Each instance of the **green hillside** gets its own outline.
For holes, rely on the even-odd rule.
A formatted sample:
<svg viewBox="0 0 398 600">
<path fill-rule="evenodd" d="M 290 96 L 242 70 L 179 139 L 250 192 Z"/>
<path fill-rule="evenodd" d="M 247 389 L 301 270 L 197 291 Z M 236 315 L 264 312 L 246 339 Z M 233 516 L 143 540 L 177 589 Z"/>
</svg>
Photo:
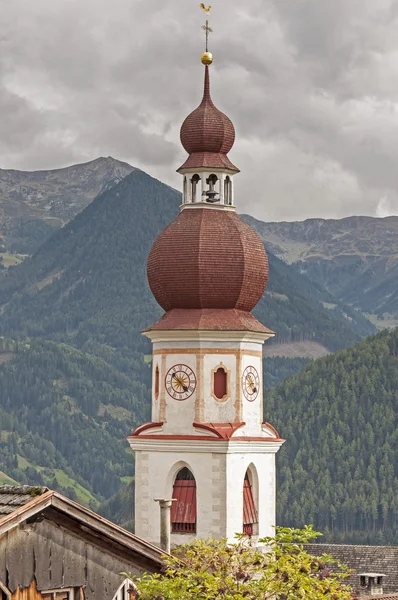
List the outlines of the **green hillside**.
<svg viewBox="0 0 398 600">
<path fill-rule="evenodd" d="M 68 346 L 45 341 L 36 340 L 20 345 L 12 354 L 6 353 L 7 360 L 0 365 L 0 467 L 8 476 L 21 483 L 42 483 L 67 491 L 68 495 L 74 495 L 87 504 L 95 498 L 108 497 L 119 489 L 121 477 L 133 475 L 133 455 L 129 452 L 124 438 L 138 422 L 144 422 L 148 419 L 147 388 L 134 377 L 122 373 L 102 359 Z M 138 357 L 136 369 L 149 372 L 148 366 Z"/>
<path fill-rule="evenodd" d="M 4 306 L 0 320 L 0 333 L 10 337 L 41 337 L 65 342 L 81 348 L 92 342 L 149 353 L 150 347 L 140 334 L 140 330 L 158 318 L 162 313 L 150 292 L 146 279 L 146 260 L 152 244 L 159 233 L 178 213 L 180 201 L 179 193 L 142 172 L 135 171 L 118 185 L 102 194 L 70 223 L 51 237 L 36 254 L 20 265 L 0 274 L 0 305 Z M 335 316 L 321 303 L 324 298 L 320 289 L 293 268 L 270 254 L 271 271 L 269 288 L 254 313 L 259 319 L 277 332 L 279 342 L 294 339 L 308 339 L 320 341 L 331 351 L 356 342 L 363 336 L 375 330 L 366 319 Z"/>
<path fill-rule="evenodd" d="M 274 390 L 268 391 L 265 396 L 265 415 L 287 441 L 278 455 L 279 493 L 278 497 L 278 523 L 299 527 L 311 521 L 316 529 L 326 532 L 326 538 L 335 541 L 375 543 L 398 543 L 398 329 L 391 333 L 384 332 L 352 347 L 311 363 L 302 373 L 285 381 Z"/>
<path fill-rule="evenodd" d="M 146 278 L 146 260 L 153 241 L 161 230 L 179 213 L 180 194 L 142 172 L 136 170 L 115 187 L 106 191 L 62 229 L 58 230 L 33 256 L 17 266 L 0 272 L 0 335 L 20 341 L 18 351 L 0 366 L 0 427 L 4 432 L 1 444 L 0 469 L 5 475 L 21 482 L 42 483 L 62 489 L 88 503 L 109 498 L 118 491 L 125 477 L 134 476 L 134 464 L 124 436 L 149 417 L 151 372 L 148 360 L 151 350 L 149 342 L 141 336 L 140 330 L 157 319 L 162 312 L 150 293 Z M 270 284 L 256 311 L 257 318 L 278 332 L 278 341 L 309 339 L 319 341 L 332 351 L 358 341 L 372 326 L 365 320 L 335 318 L 324 304 L 322 290 L 288 265 L 270 255 Z M 265 373 L 267 385 L 276 385 L 281 379 L 301 369 L 306 361 L 290 362 L 286 359 L 267 359 Z"/>
</svg>

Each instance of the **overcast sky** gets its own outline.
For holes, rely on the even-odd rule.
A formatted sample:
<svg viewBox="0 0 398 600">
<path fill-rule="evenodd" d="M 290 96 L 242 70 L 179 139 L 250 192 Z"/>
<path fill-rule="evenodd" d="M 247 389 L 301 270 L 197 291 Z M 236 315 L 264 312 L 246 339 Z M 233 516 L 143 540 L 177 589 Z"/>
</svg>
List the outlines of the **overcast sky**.
<svg viewBox="0 0 398 600">
<path fill-rule="evenodd" d="M 248 212 L 264 220 L 300 220 L 310 217 L 340 217 L 356 214 L 383 216 L 398 213 L 398 0 L 213 0 L 211 49 L 216 59 L 211 72 L 213 101 L 234 121 L 238 136 L 230 158 L 243 171 L 236 179 L 236 203 L 240 212 Z M 110 155 L 140 168 L 177 188 L 181 184 L 175 171 L 186 158 L 179 141 L 179 128 L 185 116 L 199 104 L 202 92 L 203 15 L 198 0 L 0 0 L 0 167 L 26 170 L 54 168 Z"/>
</svg>

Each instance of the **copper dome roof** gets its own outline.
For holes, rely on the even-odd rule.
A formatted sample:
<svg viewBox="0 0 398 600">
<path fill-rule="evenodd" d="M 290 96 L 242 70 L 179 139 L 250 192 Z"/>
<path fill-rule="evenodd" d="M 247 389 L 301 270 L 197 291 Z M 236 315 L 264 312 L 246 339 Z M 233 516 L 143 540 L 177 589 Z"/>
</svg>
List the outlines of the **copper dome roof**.
<svg viewBox="0 0 398 600">
<path fill-rule="evenodd" d="M 233 146 L 235 139 L 235 130 L 232 122 L 226 115 L 216 108 L 211 98 L 210 91 L 210 84 L 209 67 L 205 66 L 205 76 L 204 93 L 202 101 L 198 108 L 191 113 L 185 120 L 181 128 L 180 136 L 182 145 L 191 158 L 180 168 L 185 168 L 191 166 L 192 160 L 196 164 L 192 164 L 193 167 L 209 166 L 219 167 L 224 166 L 233 170 L 238 170 L 229 160 L 226 156 Z M 205 155 L 208 165 L 204 165 L 200 164 L 200 157 Z"/>
<path fill-rule="evenodd" d="M 259 301 L 264 291 L 268 277 L 268 259 L 261 240 L 253 229 L 241 220 L 235 212 L 202 208 L 183 210 L 175 220 L 163 230 L 154 243 L 149 256 L 147 268 L 149 285 L 157 301 L 165 311 L 176 309 L 235 309 L 245 311 L 251 311 Z"/>
</svg>

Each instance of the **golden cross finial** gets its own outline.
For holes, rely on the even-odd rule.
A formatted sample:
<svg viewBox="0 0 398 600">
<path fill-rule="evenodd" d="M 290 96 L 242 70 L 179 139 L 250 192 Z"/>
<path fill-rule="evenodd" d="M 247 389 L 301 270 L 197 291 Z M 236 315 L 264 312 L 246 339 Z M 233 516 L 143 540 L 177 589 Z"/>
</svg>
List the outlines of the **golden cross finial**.
<svg viewBox="0 0 398 600">
<path fill-rule="evenodd" d="M 206 25 L 205 25 L 201 28 L 204 29 L 206 33 L 206 54 L 208 51 L 208 47 L 209 33 L 212 33 L 213 31 L 209 26 L 209 22 L 208 18 L 212 7 L 210 4 L 207 8 L 202 2 L 199 6 L 203 9 L 206 14 Z"/>
</svg>

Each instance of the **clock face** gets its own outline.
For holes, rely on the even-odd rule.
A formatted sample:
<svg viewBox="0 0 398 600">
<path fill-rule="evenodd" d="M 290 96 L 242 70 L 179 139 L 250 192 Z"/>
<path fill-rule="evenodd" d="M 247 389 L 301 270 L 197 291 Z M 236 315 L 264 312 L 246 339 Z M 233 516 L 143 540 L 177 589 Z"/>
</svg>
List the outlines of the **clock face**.
<svg viewBox="0 0 398 600">
<path fill-rule="evenodd" d="M 255 400 L 258 396 L 260 389 L 260 380 L 259 375 L 256 369 L 252 366 L 248 366 L 244 371 L 242 379 L 243 392 L 246 399 L 251 402 Z"/>
<path fill-rule="evenodd" d="M 172 367 L 168 372 L 165 379 L 165 383 L 167 392 L 173 399 L 181 401 L 188 399 L 194 392 L 196 388 L 196 376 L 191 368 L 183 364 L 179 364 Z"/>
</svg>

